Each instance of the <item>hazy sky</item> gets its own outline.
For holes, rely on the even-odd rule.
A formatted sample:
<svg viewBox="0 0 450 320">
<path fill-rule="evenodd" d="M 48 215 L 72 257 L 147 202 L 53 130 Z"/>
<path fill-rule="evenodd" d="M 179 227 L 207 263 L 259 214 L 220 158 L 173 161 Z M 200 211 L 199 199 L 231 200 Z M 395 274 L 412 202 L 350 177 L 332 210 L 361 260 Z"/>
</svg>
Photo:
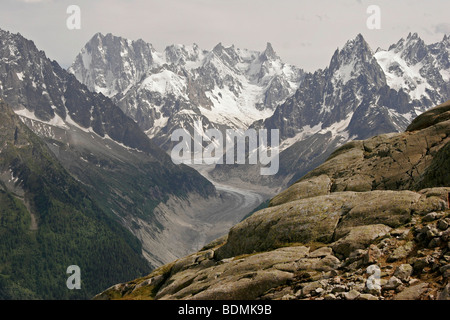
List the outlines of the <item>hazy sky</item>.
<svg viewBox="0 0 450 320">
<path fill-rule="evenodd" d="M 427 44 L 440 41 L 445 33 L 450 33 L 448 18 L 450 10 L 450 0 L 298 0 L 0 0 L 0 28 L 13 32 L 18 32 L 35 42 L 39 49 L 44 50 L 51 59 L 55 59 L 64 67 L 68 67 L 82 47 L 96 32 L 109 33 L 135 40 L 140 38 L 152 44 L 160 52 L 169 44 L 188 44 L 197 43 L 201 48 L 210 50 L 221 41 L 226 47 L 233 44 L 238 47 L 261 51 L 265 48 L 266 42 L 271 42 L 275 50 L 284 61 L 310 71 L 327 66 L 334 51 L 344 45 L 346 41 L 361 33 L 375 51 L 377 47 L 387 48 L 410 32 L 417 32 Z M 65 23 L 69 16 L 66 12 L 68 5 L 78 5 L 81 10 L 81 30 L 69 30 Z M 381 29 L 369 30 L 366 23 L 370 15 L 366 12 L 369 5 L 378 5 L 381 10 Z"/>
</svg>

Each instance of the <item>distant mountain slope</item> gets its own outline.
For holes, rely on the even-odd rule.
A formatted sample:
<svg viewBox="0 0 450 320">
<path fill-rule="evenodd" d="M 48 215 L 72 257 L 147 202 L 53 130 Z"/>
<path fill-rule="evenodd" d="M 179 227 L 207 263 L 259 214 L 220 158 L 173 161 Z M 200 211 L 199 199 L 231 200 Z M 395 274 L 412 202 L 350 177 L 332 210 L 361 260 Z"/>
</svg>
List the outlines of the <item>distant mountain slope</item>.
<svg viewBox="0 0 450 320">
<path fill-rule="evenodd" d="M 91 298 L 100 288 L 118 281 L 141 275 L 150 268 L 141 255 L 142 246 L 134 236 L 117 222 L 114 216 L 103 211 L 92 198 L 83 185 L 72 178 L 44 143 L 26 127 L 10 107 L 0 100 L 0 181 L 0 299 L 70 299 Z M 69 291 L 65 285 L 68 277 L 66 270 L 69 265 L 78 265 L 81 269 L 82 290 Z"/>
</svg>

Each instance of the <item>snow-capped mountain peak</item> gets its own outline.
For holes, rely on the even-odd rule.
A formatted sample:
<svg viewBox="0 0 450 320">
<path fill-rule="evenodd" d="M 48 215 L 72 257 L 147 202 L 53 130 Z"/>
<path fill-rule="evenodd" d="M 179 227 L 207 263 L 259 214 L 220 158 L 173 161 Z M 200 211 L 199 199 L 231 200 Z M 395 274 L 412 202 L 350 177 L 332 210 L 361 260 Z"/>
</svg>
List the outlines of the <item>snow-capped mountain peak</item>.
<svg viewBox="0 0 450 320">
<path fill-rule="evenodd" d="M 151 45 L 146 43 L 142 40 L 132 41 L 110 34 L 104 35 L 97 33 L 85 46 L 77 57 L 69 72 L 73 73 L 78 79 L 83 79 L 83 83 L 92 91 L 103 93 L 106 96 L 111 97 L 119 93 L 123 93 L 131 85 L 140 80 L 145 73 L 147 69 L 154 65 L 154 61 L 155 51 Z"/>
<path fill-rule="evenodd" d="M 361 74 L 367 74 L 367 68 L 372 68 L 376 61 L 373 56 L 374 54 L 372 50 L 361 34 L 359 34 L 353 39 L 348 41 L 341 50 L 337 49 L 332 57 L 328 71 L 330 75 L 336 79 L 336 81 L 344 85 L 349 81 L 356 78 Z"/>
<path fill-rule="evenodd" d="M 416 100 L 421 102 L 424 108 L 441 103 L 442 97 L 446 97 L 449 89 L 447 82 L 450 78 L 450 70 L 449 47 L 447 35 L 441 42 L 433 44 L 427 46 L 417 33 L 410 33 L 406 39 L 402 39 L 395 44 L 390 46 L 389 50 L 379 50 L 374 56 L 385 72 L 388 84 L 392 88 L 398 91 L 401 90 L 409 95 L 412 100 Z"/>
<path fill-rule="evenodd" d="M 278 104 L 295 92 L 301 82 L 303 71 L 293 66 L 283 63 L 276 54 L 271 44 L 267 43 L 263 52 L 237 48 L 233 45 L 226 47 L 220 42 L 210 51 L 201 49 L 198 45 L 169 45 L 162 53 L 156 52 L 151 44 L 146 44 L 140 39 L 139 43 L 110 35 L 97 34 L 85 46 L 75 60 L 70 70 L 79 80 L 87 85 L 90 90 L 104 93 L 115 101 L 127 115 L 133 118 L 150 137 L 164 143 L 168 141 L 168 133 L 177 128 L 182 127 L 190 128 L 189 123 L 193 124 L 195 119 L 201 118 L 213 127 L 220 128 L 245 128 L 255 121 L 270 116 Z"/>
<path fill-rule="evenodd" d="M 270 60 L 275 60 L 280 59 L 279 57 L 274 50 L 271 43 L 267 41 L 266 48 L 262 54 L 261 55 L 261 59 Z"/>
<path fill-rule="evenodd" d="M 200 64 L 204 57 L 205 52 L 200 49 L 197 44 L 194 43 L 193 45 L 187 46 L 179 44 L 175 45 L 171 45 L 166 47 L 162 56 L 165 62 L 169 64 L 180 65 L 190 69 L 200 66 Z"/>
<path fill-rule="evenodd" d="M 110 97 L 145 130 L 154 141 L 166 149 L 170 148 L 169 134 L 179 127 L 190 130 L 195 120 L 201 119 L 206 126 L 220 129 L 231 128 L 264 127 L 268 129 L 279 129 L 285 147 L 308 136 L 329 132 L 340 144 L 354 137 L 365 138 L 373 134 L 402 130 L 409 121 L 429 107 L 446 101 L 450 92 L 450 40 L 448 36 L 436 44 L 426 45 L 416 32 L 390 46 L 388 50 L 380 49 L 374 52 L 361 34 L 346 42 L 342 48 L 336 50 L 327 68 L 311 73 L 305 73 L 299 69 L 283 62 L 269 42 L 262 52 L 218 44 L 211 50 L 203 50 L 197 45 L 171 45 L 159 54 L 148 43 L 149 57 L 144 56 L 128 62 L 129 55 L 109 54 L 122 57 L 116 61 L 95 61 L 103 57 L 97 54 L 89 65 L 91 70 L 85 70 L 78 57 L 71 70 L 84 70 L 74 74 L 84 83 L 89 82 L 89 78 L 83 79 L 83 74 L 98 73 L 98 79 L 108 78 L 107 74 L 117 74 L 116 82 L 127 88 Z M 124 48 L 133 47 L 133 41 L 123 39 L 117 40 L 118 46 L 108 45 L 108 41 L 103 39 L 98 52 L 126 52 Z M 139 77 L 114 73 L 116 69 L 124 70 L 126 64 L 143 66 Z M 98 91 L 101 85 L 94 83 L 89 89 Z M 95 65 L 105 66 L 96 70 Z M 115 93 L 113 86 L 108 92 Z"/>
</svg>

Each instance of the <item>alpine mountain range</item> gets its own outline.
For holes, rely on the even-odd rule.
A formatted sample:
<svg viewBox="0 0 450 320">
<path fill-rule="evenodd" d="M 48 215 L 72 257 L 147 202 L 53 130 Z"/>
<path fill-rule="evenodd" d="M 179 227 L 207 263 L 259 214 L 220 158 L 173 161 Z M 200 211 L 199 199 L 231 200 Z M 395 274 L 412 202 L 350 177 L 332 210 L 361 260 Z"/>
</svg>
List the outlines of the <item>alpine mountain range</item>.
<svg viewBox="0 0 450 320">
<path fill-rule="evenodd" d="M 386 49 L 379 48 L 374 51 L 360 34 L 335 51 L 327 68 L 311 73 L 283 62 L 270 43 L 260 52 L 224 46 L 220 43 L 210 51 L 201 49 L 196 45 L 170 45 L 162 52 L 157 52 L 152 45 L 141 40 L 133 41 L 107 34 L 98 33 L 85 45 L 69 70 L 92 91 L 102 93 L 112 99 L 126 115 L 132 118 L 155 144 L 169 152 L 173 144 L 169 135 L 176 129 L 183 128 L 192 133 L 194 121 L 201 120 L 204 128 L 279 129 L 281 142 L 280 171 L 275 177 L 260 177 L 258 167 L 245 165 L 219 165 L 210 173 L 215 179 L 225 181 L 233 178 L 254 184 L 286 187 L 320 164 L 338 147 L 354 139 L 365 139 L 378 134 L 403 131 L 412 120 L 429 108 L 446 101 L 450 92 L 450 39 L 446 35 L 441 42 L 428 45 L 414 32 Z"/>
<path fill-rule="evenodd" d="M 261 52 L 217 44 L 210 52 L 195 45 L 170 45 L 161 53 L 143 40 L 130 40 L 110 34 L 97 34 L 87 43 L 67 71 L 51 60 L 27 38 L 0 29 L 0 91 L 3 134 L 0 143 L 0 192 L 2 203 L 8 203 L 8 213 L 30 217 L 30 224 L 12 234 L 18 239 L 11 248 L 27 238 L 42 258 L 66 229 L 55 227 L 56 217 L 72 209 L 79 213 L 79 219 L 91 219 L 101 226 L 105 239 L 118 238 L 112 246 L 94 239 L 75 255 L 92 264 L 84 266 L 94 273 L 103 271 L 91 257 L 90 247 L 95 246 L 98 257 L 117 249 L 117 254 L 109 256 L 110 278 L 89 288 L 84 297 L 89 296 L 112 284 L 142 275 L 145 270 L 160 266 L 197 250 L 207 243 L 225 234 L 251 210 L 230 207 L 231 199 L 219 189 L 229 181 L 256 189 L 264 189 L 267 195 L 248 204 L 253 207 L 287 187 L 324 162 L 335 149 L 352 140 L 360 140 L 384 133 L 403 132 L 413 119 L 430 108 L 447 100 L 450 93 L 450 38 L 445 36 L 441 42 L 427 45 L 415 32 L 386 49 L 372 50 L 360 33 L 335 52 L 328 67 L 311 73 L 283 62 L 269 42 Z M 206 177 L 190 166 L 173 164 L 168 154 L 173 146 L 170 137 L 174 130 L 182 128 L 192 133 L 197 120 L 202 120 L 204 129 L 279 129 L 281 142 L 280 169 L 276 176 L 261 176 L 258 166 L 242 165 L 216 165 Z M 16 248 L 10 256 L 3 256 L 0 265 L 0 296 L 9 297 L 12 288 L 20 287 L 23 297 L 49 297 L 41 294 L 43 286 L 48 293 L 55 287 L 53 282 L 25 284 L 6 262 L 14 258 Z M 1 218 L 0 235 L 13 224 L 9 219 Z M 127 270 L 117 269 L 121 260 L 133 266 Z M 85 239 L 84 223 L 80 223 L 79 239 Z M 53 251 L 58 260 L 58 254 L 70 256 L 63 248 Z M 27 254 L 18 246 L 17 254 Z M 67 298 L 63 293 L 51 297 Z M 44 264 L 43 271 L 52 269 Z"/>
</svg>

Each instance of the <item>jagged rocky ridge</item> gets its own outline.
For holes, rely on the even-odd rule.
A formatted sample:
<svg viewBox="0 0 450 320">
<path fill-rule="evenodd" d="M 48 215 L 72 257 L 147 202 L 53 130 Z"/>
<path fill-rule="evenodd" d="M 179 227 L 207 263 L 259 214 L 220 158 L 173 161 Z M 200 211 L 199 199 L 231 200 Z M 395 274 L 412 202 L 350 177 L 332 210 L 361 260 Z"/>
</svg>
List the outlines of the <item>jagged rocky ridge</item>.
<svg viewBox="0 0 450 320">
<path fill-rule="evenodd" d="M 257 212 L 231 229 L 228 235 L 215 241 L 198 252 L 157 269 L 146 277 L 112 287 L 98 295 L 95 299 L 294 299 L 361 300 L 450 299 L 450 210 L 449 206 L 450 180 L 440 180 L 440 175 L 449 176 L 445 171 L 433 172 L 438 168 L 448 168 L 448 147 L 450 143 L 450 101 L 423 114 L 413 121 L 406 132 L 381 135 L 367 140 L 348 143 L 334 152 L 326 162 L 271 200 L 269 207 Z M 378 269 L 380 275 L 375 283 L 372 279 Z"/>
<path fill-rule="evenodd" d="M 228 128 L 246 128 L 254 121 L 271 115 L 274 109 L 297 89 L 303 76 L 303 71 L 293 66 L 283 63 L 269 42 L 263 52 L 253 51 L 232 47 L 225 47 L 220 43 L 209 51 L 203 50 L 196 45 L 170 45 L 162 52 L 157 52 L 152 45 L 141 40 L 133 41 L 109 34 L 105 35 L 98 33 L 85 45 L 69 70 L 92 91 L 103 93 L 117 103 L 125 113 L 135 120 L 144 131 L 160 146 L 168 151 L 173 145 L 169 136 L 175 129 L 184 128 L 192 133 L 194 121 L 201 120 L 206 128 L 217 128 L 221 130 Z"/>
<path fill-rule="evenodd" d="M 199 223 L 194 214 L 201 213 L 206 206 L 222 200 L 217 198 L 214 186 L 196 171 L 184 165 L 175 166 L 168 155 L 151 141 L 133 120 L 128 117 L 113 101 L 102 94 L 91 92 L 71 74 L 64 70 L 54 61 L 50 61 L 43 51 L 39 51 L 33 42 L 19 35 L 0 30 L 0 95 L 38 136 L 44 139 L 48 146 L 62 164 L 73 176 L 84 184 L 98 204 L 103 210 L 112 214 L 143 243 L 143 255 L 156 267 L 198 249 L 202 244 L 202 233 L 194 223 Z M 184 215 L 176 212 L 179 207 L 185 207 Z M 175 239 L 169 235 L 174 232 L 181 236 Z M 160 249 L 162 243 L 166 244 L 165 250 Z"/>
<path fill-rule="evenodd" d="M 262 177 L 257 174 L 258 168 L 244 165 L 218 165 L 211 175 L 216 179 L 223 180 L 232 178 L 245 180 L 260 184 L 288 186 L 319 165 L 338 147 L 349 141 L 357 139 L 366 139 L 375 135 L 393 132 L 402 132 L 415 117 L 431 107 L 445 102 L 450 95 L 449 68 L 450 41 L 446 35 L 441 42 L 428 45 L 416 34 L 409 34 L 406 39 L 402 39 L 387 50 L 379 49 L 374 52 L 361 35 L 347 42 L 342 49 L 336 50 L 328 67 L 313 73 L 306 73 L 298 90 L 283 103 L 278 106 L 269 118 L 255 122 L 252 127 L 256 128 L 279 129 L 282 145 L 280 156 L 280 170 L 275 177 Z"/>
</svg>

